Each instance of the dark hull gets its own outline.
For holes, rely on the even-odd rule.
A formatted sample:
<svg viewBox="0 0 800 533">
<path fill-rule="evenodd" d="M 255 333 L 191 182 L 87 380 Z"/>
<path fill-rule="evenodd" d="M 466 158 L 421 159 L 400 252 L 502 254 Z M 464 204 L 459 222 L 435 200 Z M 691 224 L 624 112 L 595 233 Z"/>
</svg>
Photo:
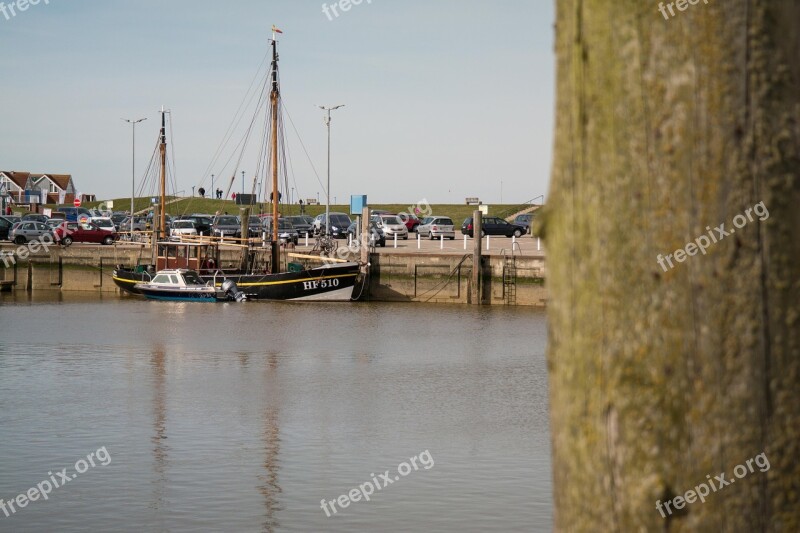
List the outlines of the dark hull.
<svg viewBox="0 0 800 533">
<path fill-rule="evenodd" d="M 246 274 L 226 273 L 225 276 L 201 275 L 203 281 L 213 281 L 218 288 L 226 278 L 235 282 L 239 290 L 247 295 L 248 299 L 273 300 L 347 301 L 352 299 L 353 290 L 358 274 L 358 263 L 345 263 L 323 266 L 298 272 L 288 272 L 276 274 Z M 134 286 L 139 283 L 146 283 L 150 281 L 150 276 L 143 272 L 139 273 L 125 268 L 116 268 L 113 274 L 113 279 L 116 285 L 125 292 L 142 295 L 142 291 Z"/>
<path fill-rule="evenodd" d="M 129 269 L 117 267 L 113 272 L 112 278 L 115 284 L 124 292 L 138 295 L 142 295 L 142 292 L 134 286 L 137 284 L 150 282 L 151 278 L 148 274 L 135 272 Z"/>
<path fill-rule="evenodd" d="M 211 302 L 224 301 L 228 299 L 223 295 L 219 295 L 214 292 L 183 290 L 172 290 L 139 288 L 140 294 L 144 295 L 146 299 L 167 301 L 198 302 Z"/>
</svg>

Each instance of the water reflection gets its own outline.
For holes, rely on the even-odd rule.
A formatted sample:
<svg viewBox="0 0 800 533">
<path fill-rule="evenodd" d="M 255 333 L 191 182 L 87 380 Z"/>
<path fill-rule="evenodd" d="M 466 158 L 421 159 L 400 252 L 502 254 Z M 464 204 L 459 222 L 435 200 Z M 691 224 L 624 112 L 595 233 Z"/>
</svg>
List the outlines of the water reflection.
<svg viewBox="0 0 800 533">
<path fill-rule="evenodd" d="M 166 420 L 167 415 L 165 381 L 166 377 L 166 370 L 165 351 L 163 346 L 157 344 L 152 353 L 150 366 L 153 373 L 153 434 L 151 441 L 153 445 L 154 473 L 152 508 L 157 510 L 163 507 L 166 488 L 167 456 L 168 452 Z"/>
<path fill-rule="evenodd" d="M 54 531 L 547 531 L 552 527 L 544 315 L 530 310 L 372 304 L 343 306 L 249 304 L 236 306 L 172 305 L 130 300 L 88 301 L 67 298 L 62 301 L 0 305 L 0 496 L 20 493 L 50 469 L 106 444 L 114 460 L 108 467 L 89 473 L 44 504 L 37 502 L 8 522 L 0 521 L 0 531 Z M 329 519 L 320 508 L 320 498 L 333 498 L 427 448 L 436 459 L 436 467 L 419 475 L 415 474 Z M 41 334 L 42 323 L 59 325 L 57 334 Z"/>
<path fill-rule="evenodd" d="M 281 509 L 278 498 L 281 490 L 278 480 L 280 443 L 279 416 L 278 408 L 268 407 L 265 411 L 264 430 L 263 434 L 264 444 L 264 465 L 265 472 L 258 477 L 262 484 L 258 487 L 264 499 L 265 514 L 263 525 L 263 532 L 272 533 L 280 525 L 275 513 Z"/>
<path fill-rule="evenodd" d="M 271 352 L 266 355 L 266 362 L 264 380 L 267 394 L 265 399 L 264 412 L 263 442 L 264 448 L 264 471 L 259 477 L 260 485 L 259 490 L 264 500 L 265 513 L 263 525 L 263 532 L 272 533 L 280 525 L 276 515 L 281 508 L 279 501 L 279 495 L 282 491 L 278 481 L 280 444 L 281 444 L 279 423 L 280 417 L 279 407 L 280 401 L 280 383 L 278 373 L 279 357 L 277 353 Z"/>
</svg>

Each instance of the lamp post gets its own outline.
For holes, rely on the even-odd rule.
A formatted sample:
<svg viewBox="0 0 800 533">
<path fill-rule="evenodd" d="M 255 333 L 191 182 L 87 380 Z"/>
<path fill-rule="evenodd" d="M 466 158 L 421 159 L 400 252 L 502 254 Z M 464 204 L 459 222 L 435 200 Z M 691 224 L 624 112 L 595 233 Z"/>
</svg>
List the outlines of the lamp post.
<svg viewBox="0 0 800 533">
<path fill-rule="evenodd" d="M 330 158 L 331 136 L 330 132 L 331 116 L 331 111 L 344 107 L 344 104 L 331 107 L 317 106 L 322 110 L 326 111 L 325 124 L 327 128 L 327 176 L 326 199 L 326 211 L 325 220 L 326 234 L 330 235 L 330 225 L 329 221 L 330 215 Z"/>
<path fill-rule="evenodd" d="M 216 189 L 214 186 L 214 174 L 212 174 L 211 176 L 213 195 L 214 193 L 214 199 L 216 199 L 218 198 Z"/>
<path fill-rule="evenodd" d="M 244 194 L 245 190 L 245 183 L 244 185 L 245 177 L 245 171 L 242 171 L 242 194 Z"/>
<path fill-rule="evenodd" d="M 132 190 L 130 206 L 130 213 L 131 227 L 130 231 L 133 232 L 134 203 L 135 189 L 135 125 L 148 119 L 146 117 L 139 119 L 121 119 L 132 125 Z"/>
</svg>

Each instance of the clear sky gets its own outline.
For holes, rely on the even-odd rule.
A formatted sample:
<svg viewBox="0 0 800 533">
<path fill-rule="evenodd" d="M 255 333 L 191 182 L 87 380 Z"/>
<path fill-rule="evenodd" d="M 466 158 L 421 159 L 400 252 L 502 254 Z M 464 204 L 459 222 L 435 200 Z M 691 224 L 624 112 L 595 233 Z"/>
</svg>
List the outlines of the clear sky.
<svg viewBox="0 0 800 533">
<path fill-rule="evenodd" d="M 2 78 L 0 113 L 0 170 L 71 173 L 79 190 L 103 198 L 129 196 L 131 185 L 131 128 L 119 118 L 149 118 L 137 127 L 137 183 L 155 146 L 161 104 L 172 111 L 177 187 L 190 193 L 193 185 L 212 189 L 204 174 L 266 52 L 272 23 L 284 31 L 279 43 L 283 100 L 324 184 L 326 165 L 326 133 L 319 104 L 347 104 L 333 114 L 332 193 L 341 204 L 351 194 L 367 194 L 371 203 L 410 202 L 462 203 L 467 196 L 477 196 L 489 204 L 500 202 L 509 203 L 521 203 L 546 192 L 550 169 L 554 99 L 553 0 L 370 0 L 330 18 L 323 13 L 321 0 L 48 0 L 19 13 L 0 16 L 0 71 Z M 290 183 L 303 198 L 325 195 L 291 127 L 286 129 L 294 172 Z M 241 168 L 253 173 L 256 156 L 247 153 Z"/>
</svg>

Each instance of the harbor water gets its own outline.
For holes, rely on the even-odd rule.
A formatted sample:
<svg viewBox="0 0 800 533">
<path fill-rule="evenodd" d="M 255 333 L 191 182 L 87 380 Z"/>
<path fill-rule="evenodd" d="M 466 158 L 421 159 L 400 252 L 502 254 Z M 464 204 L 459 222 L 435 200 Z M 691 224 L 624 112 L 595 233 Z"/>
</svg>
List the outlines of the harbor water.
<svg viewBox="0 0 800 533">
<path fill-rule="evenodd" d="M 544 311 L 536 308 L 372 303 L 332 304 L 250 302 L 223 304 L 153 302 L 93 294 L 88 296 L 20 292 L 0 295 L 0 500 L 0 532 L 69 531 L 342 531 L 551 531 L 553 522 L 545 356 L 546 328 Z"/>
</svg>

